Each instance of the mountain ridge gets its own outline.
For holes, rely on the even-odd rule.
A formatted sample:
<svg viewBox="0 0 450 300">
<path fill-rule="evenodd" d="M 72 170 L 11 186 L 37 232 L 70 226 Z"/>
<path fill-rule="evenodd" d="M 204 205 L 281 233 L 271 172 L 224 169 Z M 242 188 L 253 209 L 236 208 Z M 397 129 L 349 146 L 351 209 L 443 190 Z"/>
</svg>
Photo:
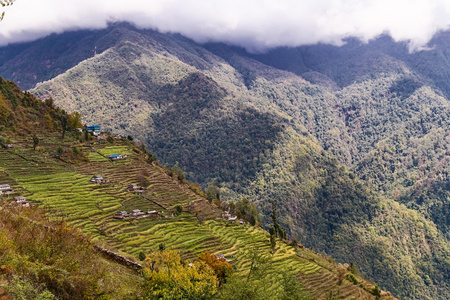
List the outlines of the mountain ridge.
<svg viewBox="0 0 450 300">
<path fill-rule="evenodd" d="M 414 224 L 415 212 L 401 213 L 403 209 L 388 198 L 399 199 L 414 189 L 419 191 L 425 187 L 424 178 L 436 183 L 445 178 L 446 167 L 434 168 L 445 163 L 447 141 L 443 139 L 432 157 L 427 158 L 426 151 L 416 151 L 412 146 L 423 140 L 428 150 L 435 147 L 428 141 L 440 135 L 438 128 L 447 131 L 445 93 L 432 86 L 402 60 L 402 45 L 396 46 L 397 58 L 383 52 L 371 50 L 372 44 L 362 45 L 352 41 L 342 48 L 322 45 L 280 51 L 292 52 L 291 56 L 283 54 L 286 60 L 275 65 L 289 67 L 289 62 L 297 61 L 290 71 L 304 72 L 321 84 L 312 84 L 294 73 L 274 68 L 271 58 L 282 56 L 275 51 L 262 58 L 222 45 L 199 45 L 178 35 L 168 35 L 118 25 L 110 30 L 118 32 L 122 40 L 107 50 L 76 65 L 67 72 L 37 86 L 33 92 L 41 96 L 51 96 L 63 107 L 81 111 L 89 122 L 100 123 L 122 135 L 131 135 L 144 142 L 167 165 L 180 164 L 190 178 L 199 181 L 205 186 L 214 181 L 220 186 L 222 198 L 232 200 L 246 195 L 261 207 L 263 223 L 269 224 L 270 198 L 280 202 L 280 222 L 290 235 L 300 237 L 302 242 L 344 260 L 359 259 L 361 263 L 375 256 L 389 263 L 387 268 L 381 263 L 360 266 L 362 270 L 402 297 L 415 297 L 415 288 L 420 291 L 420 295 L 438 299 L 448 291 L 445 264 L 439 265 L 439 275 L 431 275 L 431 270 L 415 268 L 433 256 L 440 262 L 445 261 L 449 246 L 441 231 L 435 231 L 433 224 L 418 215 L 424 225 L 426 244 L 437 242 L 425 258 L 421 253 L 411 262 L 407 255 L 416 247 L 412 242 L 415 233 L 406 229 L 407 238 L 395 245 L 386 240 L 390 234 L 402 235 L 396 228 L 408 228 Z M 384 214 L 404 215 L 404 220 L 379 221 Z M 370 209 L 360 210 L 364 196 L 374 200 Z M 430 287 L 425 283 L 425 276 L 430 276 L 440 284 Z M 382 241 L 389 254 L 382 256 L 377 240 Z M 448 200 L 442 195 L 432 201 L 445 206 Z M 304 224 L 305 212 L 311 212 L 306 217 L 320 215 L 318 219 L 308 219 L 311 224 Z M 408 271 L 400 274 L 395 271 L 399 264 L 406 265 Z M 353 182 L 356 177 L 364 178 L 366 186 Z M 353 248 L 358 239 L 365 240 L 366 244 Z M 434 117 L 433 111 L 442 111 L 443 117 Z M 335 181 L 328 173 L 337 175 L 343 182 Z M 303 53 L 308 54 L 309 64 L 304 63 Z M 333 240 L 333 246 L 325 245 L 325 240 Z M 396 136 L 408 142 L 397 143 Z M 345 184 L 345 191 L 340 191 L 339 184 Z M 360 257 L 351 255 L 356 251 L 362 253 Z M 353 232 L 353 239 L 343 233 Z M 353 173 L 349 173 L 341 164 L 346 165 Z M 388 282 L 395 277 L 396 284 Z"/>
</svg>

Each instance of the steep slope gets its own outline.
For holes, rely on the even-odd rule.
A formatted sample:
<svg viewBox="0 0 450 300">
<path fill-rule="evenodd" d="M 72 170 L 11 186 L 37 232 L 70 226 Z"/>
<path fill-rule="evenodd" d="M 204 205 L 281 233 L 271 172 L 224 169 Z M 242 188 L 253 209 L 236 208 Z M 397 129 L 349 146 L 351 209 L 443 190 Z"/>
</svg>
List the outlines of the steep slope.
<svg viewBox="0 0 450 300">
<path fill-rule="evenodd" d="M 220 184 L 222 199 L 234 200 L 246 194 L 264 211 L 264 224 L 269 225 L 269 201 L 278 200 L 283 227 L 307 245 L 334 255 L 343 261 L 356 260 L 364 272 L 405 299 L 425 297 L 444 300 L 448 293 L 448 241 L 428 220 L 378 195 L 377 190 L 397 199 L 411 192 L 414 185 L 420 193 L 422 184 L 409 183 L 412 177 L 440 180 L 445 173 L 447 139 L 441 139 L 436 156 L 429 157 L 430 166 L 419 168 L 432 144 L 419 151 L 414 146 L 429 138 L 427 128 L 433 129 L 433 139 L 447 130 L 445 116 L 437 117 L 432 112 L 446 112 L 446 103 L 440 91 L 399 56 L 352 41 L 344 48 L 323 46 L 276 50 L 267 58 L 249 55 L 241 50 L 219 45 L 201 46 L 178 35 L 166 35 L 119 25 L 111 29 L 117 38 L 115 44 L 100 54 L 83 61 L 66 72 L 49 81 L 38 85 L 32 92 L 43 97 L 53 96 L 55 101 L 70 111 L 79 110 L 88 122 L 99 123 L 123 135 L 131 134 L 141 140 L 169 166 L 178 161 L 189 176 L 205 185 L 213 180 Z M 322 149 L 332 154 L 355 172 L 351 175 Z M 355 175 L 367 181 L 368 187 L 354 179 Z M 409 207 L 415 207 L 406 196 L 403 200 Z M 433 210 L 424 214 L 435 221 Z M 366 264 L 376 257 L 377 264 Z M 401 45 L 392 52 L 401 53 Z M 392 236 L 399 241 L 390 243 Z M 447 199 L 440 197 L 444 206 Z M 420 267 L 432 263 L 430 268 Z"/>
<path fill-rule="evenodd" d="M 274 155 L 266 158 L 263 171 L 259 173 L 248 192 L 254 197 L 260 199 L 276 199 L 279 204 L 279 222 L 291 230 L 292 236 L 299 236 L 302 243 L 328 253 L 340 260 L 350 260 L 356 263 L 365 274 L 371 278 L 375 278 L 395 294 L 405 299 L 429 297 L 433 299 L 439 299 L 448 292 L 448 265 L 446 261 L 449 254 L 448 241 L 435 225 L 415 211 L 410 210 L 394 201 L 386 199 L 371 191 L 368 185 L 358 180 L 355 175 L 339 164 L 318 146 L 304 138 L 296 138 L 288 137 L 289 131 L 284 133 L 286 139 L 274 148 Z M 269 216 L 271 210 L 268 202 L 260 201 L 264 215 Z M 438 279 L 440 284 L 430 285 L 426 281 L 430 276 Z M 413 285 L 415 291 L 409 290 Z M 295 137 L 295 133 L 291 131 L 291 135 Z M 270 222 L 268 217 L 265 222 Z"/>
<path fill-rule="evenodd" d="M 14 276 L 25 278 L 37 286 L 36 293 L 48 289 L 63 299 L 80 299 L 98 296 L 125 299 L 135 299 L 140 297 L 140 285 L 143 278 L 137 274 L 132 274 L 108 261 L 103 262 L 104 266 L 100 275 L 96 273 L 103 258 L 97 257 L 93 251 L 92 242 L 120 253 L 132 259 L 161 250 L 161 246 L 180 251 L 183 259 L 191 261 L 200 253 L 205 251 L 237 258 L 232 263 L 239 278 L 247 278 L 252 261 L 245 254 L 249 249 L 267 257 L 266 269 L 259 280 L 270 283 L 264 290 L 266 296 L 276 300 L 283 288 L 281 284 L 283 274 L 294 274 L 305 288 L 319 299 L 326 299 L 331 293 L 341 299 L 396 299 L 385 291 L 377 297 L 372 291 L 374 284 L 350 273 L 348 265 L 336 264 L 332 259 L 319 254 L 301 245 L 288 245 L 287 241 L 277 239 L 275 248 L 271 248 L 267 232 L 258 227 L 230 222 L 217 217 L 223 211 L 203 197 L 196 187 L 175 176 L 156 162 L 149 162 L 150 155 L 147 151 L 126 139 L 88 139 L 84 141 L 77 132 L 68 132 L 63 141 L 60 132 L 61 128 L 33 128 L 33 132 L 40 140 L 35 150 L 28 139 L 29 135 L 15 132 L 12 127 L 2 128 L 2 134 L 13 147 L 0 147 L 0 182 L 12 185 L 18 195 L 25 196 L 30 203 L 45 208 L 47 215 L 45 219 L 35 208 L 21 208 L 12 204 L 10 194 L 1 203 L 0 241 L 6 241 L 10 237 L 17 237 L 0 244 L 0 261 L 2 265 L 0 281 L 10 294 L 14 292 Z M 10 82 L 0 81 L 0 91 L 8 111 L 21 111 L 25 108 L 20 101 L 15 109 L 9 100 L 13 94 L 19 99 L 28 95 L 16 89 L 6 96 L 4 92 L 14 85 Z M 157 215 L 145 214 L 145 218 L 114 219 L 115 212 L 121 210 L 131 211 L 135 209 L 159 211 Z M 66 261 L 77 254 L 90 261 L 88 271 L 81 269 L 78 263 Z M 36 119 L 34 111 L 9 119 L 17 124 Z M 142 193 L 127 192 L 127 187 L 137 181 L 147 187 Z M 88 182 L 93 174 L 102 174 L 107 181 L 101 184 Z M 35 104 L 50 112 L 57 109 L 30 96 Z M 110 161 L 107 156 L 118 153 L 127 155 L 126 160 Z M 74 279 L 70 276 L 76 276 L 77 283 L 73 287 L 66 281 Z M 184 208 L 180 215 L 175 214 L 177 204 Z M 66 219 L 72 228 L 59 224 L 62 219 Z M 75 227 L 81 229 L 89 238 L 84 237 Z M 36 234 L 43 238 L 37 244 Z M 21 241 L 12 243 L 19 235 Z M 83 280 L 90 280 L 86 287 Z M 118 291 L 113 290 L 118 286 L 122 288 Z M 117 285 L 112 280 L 120 280 Z"/>
</svg>

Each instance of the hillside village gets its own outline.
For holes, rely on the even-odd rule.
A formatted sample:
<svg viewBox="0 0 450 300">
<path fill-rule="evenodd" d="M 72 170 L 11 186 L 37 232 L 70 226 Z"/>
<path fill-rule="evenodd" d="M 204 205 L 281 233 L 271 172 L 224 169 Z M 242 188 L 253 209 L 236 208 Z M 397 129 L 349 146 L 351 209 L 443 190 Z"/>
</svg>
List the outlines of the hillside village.
<svg viewBox="0 0 450 300">
<path fill-rule="evenodd" d="M 36 206 L 47 208 L 49 220 L 66 219 L 70 225 L 82 230 L 111 259 L 137 261 L 140 253 L 150 253 L 157 251 L 158 245 L 179 251 L 183 259 L 192 260 L 206 250 L 231 263 L 238 274 L 247 275 L 248 260 L 243 258 L 241 252 L 245 249 L 254 248 L 264 252 L 269 251 L 268 233 L 258 225 L 254 226 L 230 211 L 228 204 L 217 199 L 207 200 L 201 188 L 159 165 L 156 161 L 149 161 L 150 154 L 143 148 L 124 138 L 109 139 L 97 138 L 103 135 L 113 136 L 103 132 L 98 135 L 92 135 L 89 140 L 80 142 L 68 135 L 61 145 L 66 148 L 60 156 L 53 145 L 58 135 L 39 134 L 39 145 L 34 150 L 31 141 L 18 136 L 11 139 L 15 149 L 7 148 L 0 149 L 0 185 L 4 202 L 3 207 L 8 207 L 15 203 L 29 210 Z M 369 299 L 376 299 L 371 293 L 374 286 L 371 282 L 355 278 L 359 285 L 339 277 L 348 273 L 346 265 L 335 264 L 333 260 L 289 241 L 278 239 L 271 251 L 273 263 L 269 273 L 276 276 L 273 270 L 286 267 L 297 272 L 303 285 L 319 299 L 324 299 L 331 294 L 348 299 Z M 381 299 L 396 299 L 386 292 L 381 292 Z M 271 290 L 275 291 L 281 287 L 271 286 Z M 76 157 L 72 150 L 76 147 L 78 152 Z M 120 155 L 124 159 L 110 159 Z M 238 212 L 245 217 L 246 212 Z M 75 131 L 73 137 L 78 135 Z"/>
<path fill-rule="evenodd" d="M 127 219 L 132 218 L 139 219 L 152 217 L 154 218 L 161 217 L 166 218 L 173 217 L 177 214 L 181 214 L 182 208 L 178 212 L 174 212 L 164 215 L 164 211 L 149 210 L 145 212 L 139 209 L 132 209 L 128 212 L 123 210 L 115 212 L 114 219 Z M 125 191 L 139 195 L 139 199 L 141 198 L 149 201 L 153 201 L 158 205 L 157 201 L 150 199 L 151 197 L 145 191 L 146 187 L 140 185 L 133 183 L 128 185 Z M 104 139 L 105 136 L 111 136 L 111 134 L 107 132 L 101 132 L 101 126 L 97 125 L 93 125 L 91 126 L 86 126 L 84 130 L 92 134 L 99 142 Z M 30 207 L 30 203 L 26 199 L 26 197 L 20 196 L 15 196 L 9 203 L 7 198 L 3 197 L 2 198 L 3 203 L 7 203 L 20 205 L 24 207 Z M 229 221 L 230 224 L 237 222 L 242 225 L 244 224 L 244 219 L 239 219 L 226 210 L 221 213 L 221 217 Z M 15 190 L 8 184 L 0 184 L 0 195 L 9 195 L 15 193 Z M 108 184 L 110 181 L 101 175 L 93 175 L 89 182 L 99 184 Z M 108 159 L 112 162 L 114 161 L 125 160 L 128 156 L 125 154 L 112 154 L 104 157 Z M 7 147 L 8 150 L 13 150 L 13 147 Z M 76 129 L 80 132 L 83 132 L 83 129 Z"/>
</svg>

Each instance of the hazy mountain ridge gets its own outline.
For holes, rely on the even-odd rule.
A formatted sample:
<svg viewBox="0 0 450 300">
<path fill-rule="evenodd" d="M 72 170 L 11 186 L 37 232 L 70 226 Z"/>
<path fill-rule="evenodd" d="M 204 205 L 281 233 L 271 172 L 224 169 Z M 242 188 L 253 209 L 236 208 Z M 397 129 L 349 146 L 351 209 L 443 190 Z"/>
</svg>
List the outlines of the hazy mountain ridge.
<svg viewBox="0 0 450 300">
<path fill-rule="evenodd" d="M 435 259 L 442 263 L 448 256 L 449 242 L 427 221 L 408 210 L 401 225 L 395 217 L 382 223 L 384 214 L 399 215 L 403 209 L 377 195 L 365 192 L 369 187 L 386 193 L 391 197 L 398 197 L 423 188 L 422 180 L 428 176 L 431 182 L 444 180 L 447 139 L 441 139 L 442 151 L 428 159 L 430 165 L 420 169 L 414 162 L 419 154 L 422 162 L 431 146 L 428 142 L 419 153 L 413 146 L 439 134 L 438 127 L 448 133 L 444 117 L 435 118 L 432 111 L 446 112 L 446 102 L 436 85 L 428 86 L 431 79 L 409 68 L 410 63 L 400 60 L 405 54 L 401 45 L 393 47 L 397 56 L 351 41 L 343 48 L 322 45 L 291 49 L 274 50 L 265 56 L 248 55 L 241 50 L 221 45 L 207 45 L 203 47 L 183 37 L 118 26 L 110 29 L 118 37 L 113 46 L 96 56 L 83 61 L 68 71 L 49 81 L 41 84 L 33 91 L 39 95 L 55 97 L 55 101 L 70 111 L 79 110 L 88 122 L 99 123 L 122 134 L 130 134 L 144 141 L 166 163 L 171 165 L 178 161 L 191 177 L 205 184 L 214 179 L 221 185 L 224 199 L 247 195 L 263 209 L 268 224 L 269 200 L 276 199 L 280 204 L 280 222 L 292 235 L 301 237 L 301 242 L 332 254 L 342 260 L 354 259 L 365 272 L 399 295 L 412 298 L 414 286 L 420 295 L 438 299 L 448 292 L 448 266 L 438 264 L 429 269 L 414 267 Z M 415 232 L 393 230 L 411 227 L 418 217 L 426 226 L 422 235 L 431 246 L 425 259 L 421 250 L 411 262 L 407 256 L 418 246 L 412 242 Z M 351 176 L 326 154 L 322 156 L 322 147 L 366 180 L 370 186 L 352 182 Z M 401 241 L 391 247 L 388 238 L 396 233 Z M 440 283 L 432 287 L 427 286 L 425 275 Z M 360 199 L 369 199 L 370 206 L 362 209 Z M 379 257 L 380 264 L 363 263 L 374 257 Z M 312 84 L 291 72 L 303 75 L 318 84 Z M 401 265 L 408 266 L 405 272 L 394 271 Z M 448 200 L 440 196 L 439 202 L 445 206 Z M 412 185 L 408 183 L 412 176 L 418 179 Z M 417 124 L 421 119 L 425 120 L 425 127 Z M 398 145 L 397 136 L 406 141 Z M 392 150 L 391 142 L 399 149 Z M 347 188 L 340 190 L 343 182 Z"/>
</svg>

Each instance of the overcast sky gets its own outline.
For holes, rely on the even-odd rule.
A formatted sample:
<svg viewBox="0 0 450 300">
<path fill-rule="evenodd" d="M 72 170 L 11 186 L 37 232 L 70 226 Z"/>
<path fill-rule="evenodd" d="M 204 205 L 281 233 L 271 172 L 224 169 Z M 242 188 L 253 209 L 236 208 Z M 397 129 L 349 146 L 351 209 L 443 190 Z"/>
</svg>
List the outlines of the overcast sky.
<svg viewBox="0 0 450 300">
<path fill-rule="evenodd" d="M 396 40 L 408 40 L 413 49 L 419 49 L 427 43 L 435 32 L 450 28 L 450 0 L 225 0 L 59 0 L 16 0 L 14 6 L 3 8 L 6 13 L 4 19 L 0 24 L 0 45 L 21 41 L 29 41 L 51 33 L 80 28 L 104 28 L 108 21 L 129 21 L 140 27 L 157 29 L 163 32 L 178 32 L 199 42 L 220 41 L 246 47 L 249 51 L 258 51 L 278 46 L 295 46 L 320 42 L 340 45 L 345 37 L 354 36 L 366 41 L 387 32 Z"/>
</svg>

